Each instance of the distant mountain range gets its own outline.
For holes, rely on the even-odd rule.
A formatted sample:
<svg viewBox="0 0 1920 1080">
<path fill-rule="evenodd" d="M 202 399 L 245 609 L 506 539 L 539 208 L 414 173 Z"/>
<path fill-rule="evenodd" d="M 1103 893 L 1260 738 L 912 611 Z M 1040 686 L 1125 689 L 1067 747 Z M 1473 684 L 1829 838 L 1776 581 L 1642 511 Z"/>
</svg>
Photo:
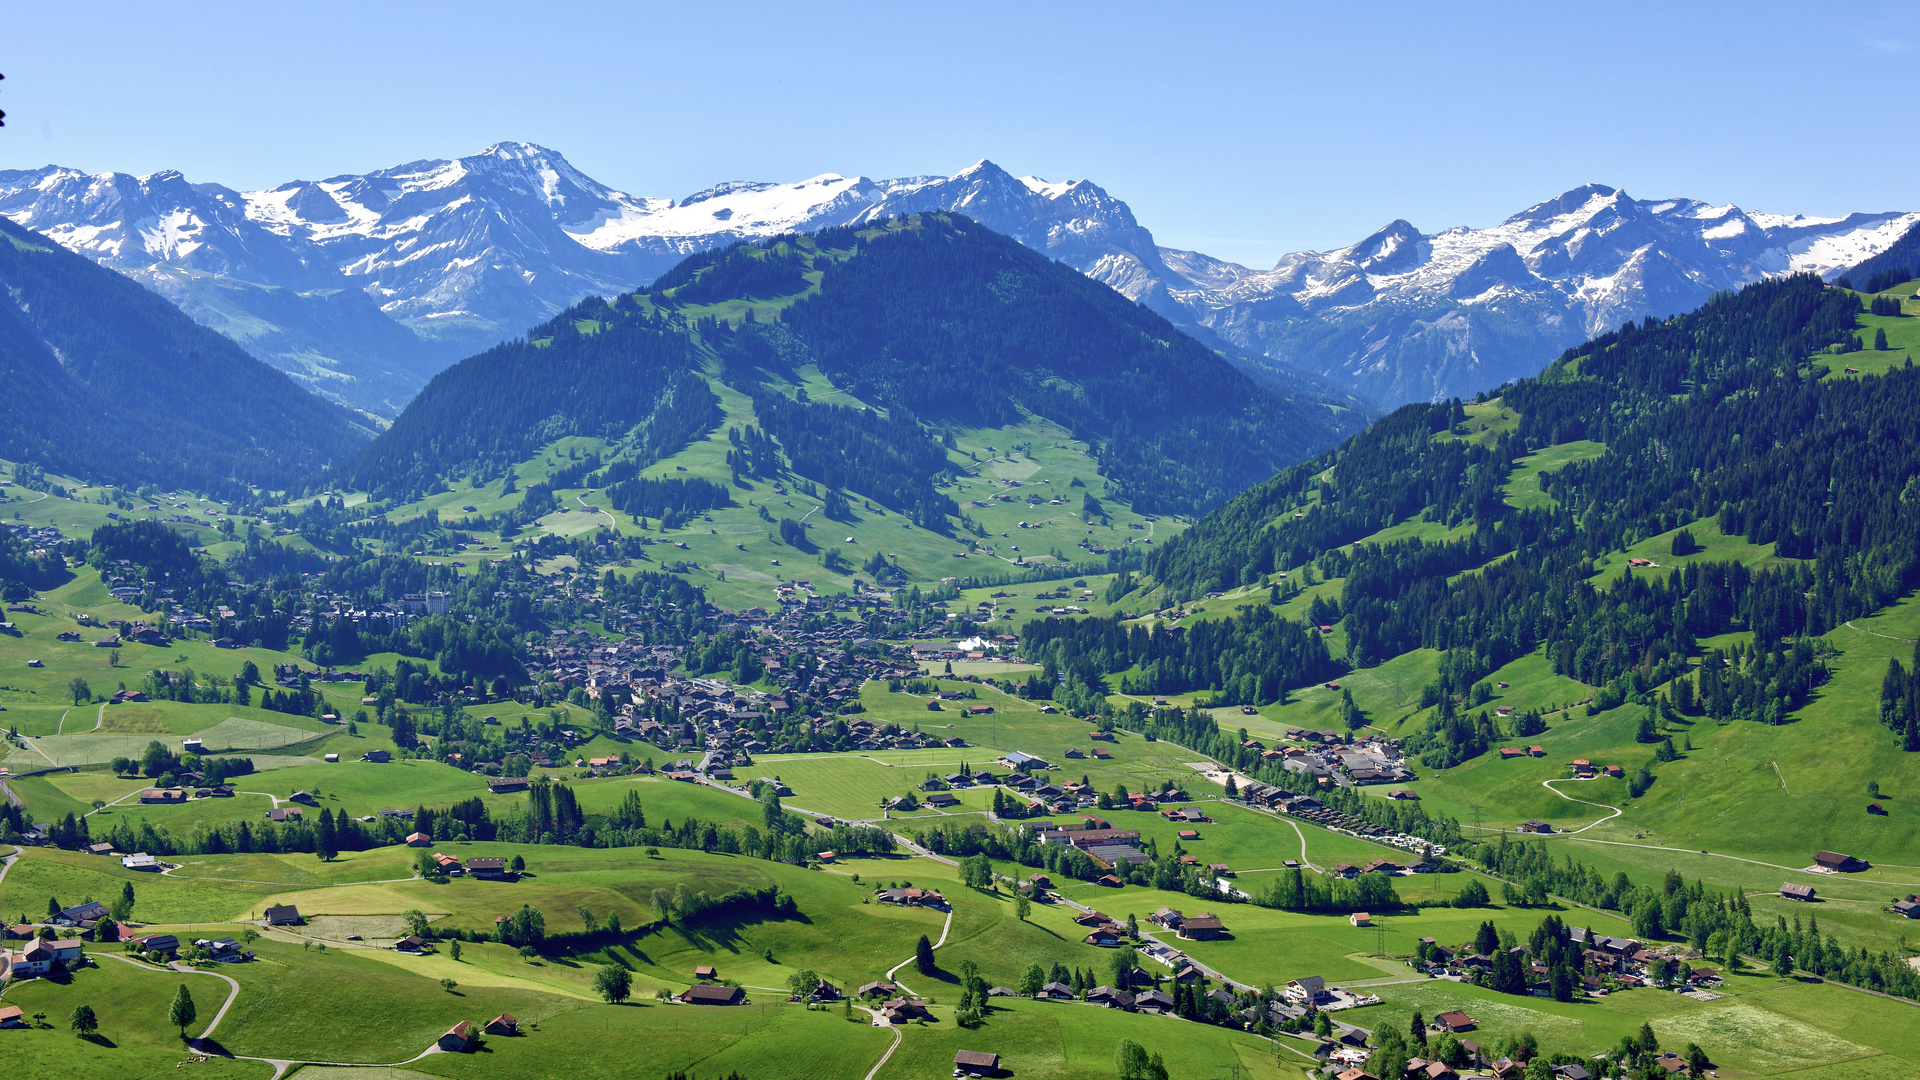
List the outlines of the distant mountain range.
<svg viewBox="0 0 1920 1080">
<path fill-rule="evenodd" d="M 632 196 L 591 180 L 551 149 L 505 142 L 456 161 L 435 160 L 246 193 L 164 172 L 142 177 L 56 167 L 0 172 L 0 212 L 154 288 L 194 316 L 324 394 L 391 417 L 446 364 L 544 321 L 585 295 L 612 295 L 645 284 L 687 255 L 747 239 L 861 223 L 923 211 L 957 211 L 1116 288 L 1253 368 L 1315 375 L 1386 404 L 1468 393 L 1538 371 L 1562 348 L 1629 318 L 1689 310 L 1716 291 L 1791 269 L 1834 275 L 1890 246 L 1920 214 L 1857 214 L 1841 219 L 1781 217 L 1685 200 L 1642 201 L 1599 185 L 1578 188 L 1491 227 L 1424 234 L 1400 220 L 1348 249 L 1288 255 L 1266 272 L 1158 245 L 1125 204 L 1093 183 L 1018 177 L 985 160 L 955 175 L 874 180 L 828 174 L 788 184 L 730 182 L 678 199 Z"/>
</svg>

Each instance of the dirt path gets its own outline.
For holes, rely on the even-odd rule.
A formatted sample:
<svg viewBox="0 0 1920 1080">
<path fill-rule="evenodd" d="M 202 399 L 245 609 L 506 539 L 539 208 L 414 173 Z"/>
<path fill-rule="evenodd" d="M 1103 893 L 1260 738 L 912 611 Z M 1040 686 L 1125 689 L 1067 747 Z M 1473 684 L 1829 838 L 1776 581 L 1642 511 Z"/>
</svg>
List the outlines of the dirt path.
<svg viewBox="0 0 1920 1080">
<path fill-rule="evenodd" d="M 1542 785 L 1568 801 L 1609 810 L 1610 814 L 1577 829 L 1564 831 L 1563 835 L 1575 835 L 1598 825 L 1603 824 L 1623 815 L 1623 809 L 1589 801 L 1577 799 L 1561 791 L 1552 785 L 1561 782 L 1566 782 L 1569 778 L 1542 780 Z"/>
<path fill-rule="evenodd" d="M 617 525 L 617 521 L 611 513 L 602 508 L 589 504 L 585 501 L 584 494 L 576 494 L 576 499 L 583 510 L 605 516 Z"/>
<path fill-rule="evenodd" d="M 1857 627 L 1849 620 L 1844 625 L 1848 628 L 1864 634 L 1907 644 L 1914 644 L 1916 639 L 1911 639 L 1888 635 Z"/>
<path fill-rule="evenodd" d="M 915 962 L 916 957 L 910 957 L 887 971 L 885 976 L 887 980 L 894 982 L 904 990 L 911 992 L 911 988 L 896 979 L 895 975 L 899 969 Z M 953 914 L 952 906 L 949 904 L 939 941 L 933 943 L 932 948 L 936 950 L 945 944 L 950 930 Z"/>
<path fill-rule="evenodd" d="M 253 1060 L 274 1066 L 273 1080 L 278 1080 L 292 1068 L 299 1065 L 366 1068 L 400 1068 L 442 1051 L 436 1043 L 413 1057 L 393 1063 L 341 1062 L 324 1061 L 300 1058 L 282 1059 L 245 1055 L 223 1054 L 218 1055 L 238 1060 Z M 240 987 L 237 981 L 224 974 L 181 966 L 177 963 L 167 970 L 173 973 L 214 977 L 226 982 L 230 988 L 227 998 L 202 1034 L 188 1044 L 197 1052 L 210 1053 L 203 1049 L 239 995 Z M 88 953 L 92 957 L 107 957 L 151 973 L 160 973 L 149 965 L 121 956 L 109 953 Z"/>
<path fill-rule="evenodd" d="M 224 1002 L 200 1035 L 189 1042 L 189 1046 L 197 1050 L 206 1041 L 210 1039 L 230 1008 L 237 999 L 240 989 L 239 983 L 228 976 L 217 972 L 198 970 L 176 961 L 168 969 L 182 974 L 207 976 L 219 979 L 230 987 Z M 110 953 L 92 952 L 87 955 L 95 960 L 104 957 L 125 963 L 140 970 L 154 972 L 151 966 L 127 957 Z"/>
</svg>

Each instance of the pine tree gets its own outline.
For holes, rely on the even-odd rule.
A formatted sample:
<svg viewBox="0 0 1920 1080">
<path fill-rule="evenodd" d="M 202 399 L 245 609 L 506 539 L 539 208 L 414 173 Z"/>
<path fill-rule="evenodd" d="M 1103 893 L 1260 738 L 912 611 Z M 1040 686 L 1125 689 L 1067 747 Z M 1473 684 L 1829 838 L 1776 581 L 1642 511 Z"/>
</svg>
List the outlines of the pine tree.
<svg viewBox="0 0 1920 1080">
<path fill-rule="evenodd" d="M 189 990 L 185 984 L 181 984 L 171 1002 L 169 1009 L 169 1021 L 180 1029 L 182 1039 L 185 1039 L 185 1029 L 196 1020 L 196 1008 Z"/>
</svg>

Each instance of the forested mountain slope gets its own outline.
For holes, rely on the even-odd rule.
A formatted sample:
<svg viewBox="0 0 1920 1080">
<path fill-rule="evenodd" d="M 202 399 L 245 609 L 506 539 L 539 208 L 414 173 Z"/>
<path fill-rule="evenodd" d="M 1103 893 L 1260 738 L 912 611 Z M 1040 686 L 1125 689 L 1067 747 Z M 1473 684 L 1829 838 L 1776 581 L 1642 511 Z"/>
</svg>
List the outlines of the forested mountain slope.
<svg viewBox="0 0 1920 1080">
<path fill-rule="evenodd" d="M 1668 322 L 1632 323 L 1566 353 L 1541 377 L 1509 385 L 1483 402 L 1404 407 L 1326 455 L 1294 467 L 1233 499 L 1148 557 L 1150 578 L 1171 602 L 1275 581 L 1311 563 L 1310 577 L 1340 582 L 1337 596 L 1316 600 L 1314 622 L 1336 622 L 1344 661 L 1363 668 L 1421 649 L 1440 652 L 1447 691 L 1459 695 L 1499 667 L 1539 650 L 1559 675 L 1624 694 L 1645 692 L 1688 669 L 1700 640 L 1731 633 L 1748 635 L 1759 661 L 1728 674 L 1729 709 L 1776 721 L 1804 702 L 1819 678 L 1802 643 L 1879 609 L 1920 583 L 1920 375 L 1896 352 L 1861 352 L 1862 297 L 1803 275 L 1756 284 Z M 1691 555 L 1693 527 L 1768 547 L 1763 563 L 1709 562 L 1596 578 L 1597 560 L 1658 538 L 1659 555 Z M 1261 702 L 1280 692 L 1261 665 L 1281 662 L 1229 639 L 1215 646 L 1228 660 L 1164 669 L 1153 691 L 1214 690 L 1247 697 L 1231 673 L 1248 664 Z M 1558 446 L 1587 448 L 1530 477 L 1540 498 L 1515 499 L 1517 473 Z M 1320 677 L 1318 664 L 1284 663 L 1295 679 Z M 1852 377 L 1849 362 L 1885 368 L 1879 377 Z M 1408 521 L 1428 535 L 1375 536 Z"/>
<path fill-rule="evenodd" d="M 358 449 L 371 435 L 351 414 L 300 389 L 285 375 L 256 361 L 226 337 L 195 323 L 171 304 L 138 284 L 9 221 L 0 220 L 0 383 L 0 456 L 102 481 L 233 491 L 250 484 L 278 486 L 307 476 Z"/>
<path fill-rule="evenodd" d="M 518 340 L 448 369 L 347 471 L 352 481 L 392 495 L 417 493 L 436 477 L 469 470 L 491 475 L 563 434 L 622 440 L 618 456 L 644 467 L 714 427 L 720 417 L 704 379 L 754 398 L 764 430 L 782 445 L 800 475 L 860 492 L 927 521 L 948 513 L 928 494 L 933 476 L 949 467 L 939 441 L 954 427 L 993 428 L 1041 416 L 1090 444 L 1112 495 L 1150 512 L 1196 511 L 1217 503 L 1272 470 L 1325 448 L 1363 419 L 1354 403 L 1265 389 L 1161 318 L 1069 268 L 960 216 L 923 213 L 874 226 L 747 244 L 690 257 L 643 291 L 581 304 Z M 809 372 L 887 415 L 807 400 L 794 390 Z"/>
</svg>

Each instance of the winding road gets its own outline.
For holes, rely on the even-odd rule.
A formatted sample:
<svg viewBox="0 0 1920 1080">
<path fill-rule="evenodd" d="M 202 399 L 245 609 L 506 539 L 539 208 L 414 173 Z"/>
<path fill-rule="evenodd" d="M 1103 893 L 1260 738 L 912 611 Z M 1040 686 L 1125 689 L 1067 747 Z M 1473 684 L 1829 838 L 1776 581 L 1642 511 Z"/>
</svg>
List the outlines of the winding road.
<svg viewBox="0 0 1920 1080">
<path fill-rule="evenodd" d="M 1562 798 L 1571 802 L 1597 807 L 1611 811 L 1607 816 L 1597 819 L 1578 829 L 1566 830 L 1561 835 L 1576 835 L 1598 825 L 1611 821 L 1624 813 L 1623 809 L 1589 801 L 1577 799 L 1561 791 L 1552 785 L 1562 782 L 1567 782 L 1570 778 L 1542 780 L 1542 785 Z"/>
<path fill-rule="evenodd" d="M 391 1063 L 341 1062 L 317 1061 L 297 1058 L 283 1059 L 246 1055 L 227 1054 L 224 1050 L 210 1051 L 205 1047 L 239 995 L 240 987 L 237 981 L 222 973 L 196 969 L 177 962 L 166 969 L 156 969 L 148 964 L 112 953 L 88 953 L 94 959 L 104 957 L 125 963 L 139 970 L 157 974 L 166 971 L 186 975 L 198 975 L 216 978 L 228 984 L 230 989 L 224 1002 L 201 1034 L 188 1044 L 193 1051 L 240 1060 L 258 1061 L 274 1067 L 273 1080 L 279 1080 L 294 1066 L 313 1065 L 364 1068 L 399 1068 L 441 1051 L 437 1043 L 411 1058 Z"/>
</svg>

